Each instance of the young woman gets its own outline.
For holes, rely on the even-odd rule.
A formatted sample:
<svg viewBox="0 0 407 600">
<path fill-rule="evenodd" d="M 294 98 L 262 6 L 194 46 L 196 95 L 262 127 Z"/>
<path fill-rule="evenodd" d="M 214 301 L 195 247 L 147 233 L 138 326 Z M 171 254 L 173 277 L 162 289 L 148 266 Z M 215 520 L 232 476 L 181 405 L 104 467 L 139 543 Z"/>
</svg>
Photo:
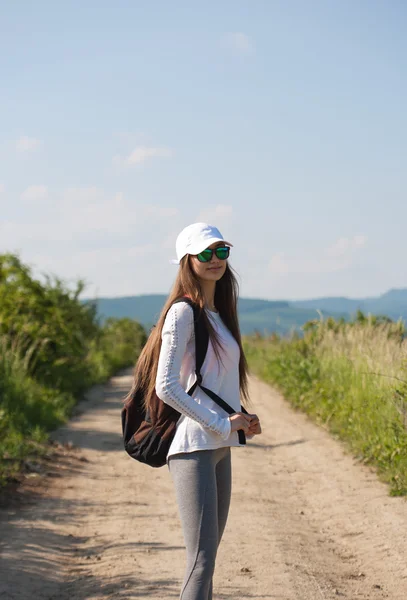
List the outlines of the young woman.
<svg viewBox="0 0 407 600">
<path fill-rule="evenodd" d="M 176 248 L 179 271 L 175 283 L 156 326 L 147 343 L 139 361 L 139 370 L 145 357 L 151 357 L 144 364 L 156 364 L 156 371 L 150 374 L 150 385 L 155 386 L 157 395 L 166 403 L 182 413 L 166 460 L 174 483 L 187 552 L 187 565 L 180 600 L 212 600 L 212 581 L 217 551 L 226 523 L 229 509 L 231 489 L 231 466 L 230 447 L 239 445 L 238 430 L 243 430 L 249 437 L 262 432 L 257 415 L 242 413 L 240 398 L 248 400 L 247 383 L 247 364 L 243 353 L 237 315 L 237 282 L 227 261 L 232 244 L 224 240 L 218 229 L 204 223 L 196 223 L 185 228 L 177 237 Z M 181 296 L 187 296 L 203 309 L 203 317 L 209 332 L 209 345 L 201 372 L 203 385 L 213 391 L 237 411 L 230 417 L 198 387 L 191 398 L 186 392 L 195 381 L 195 357 L 193 311 L 187 302 L 172 303 Z M 150 362 L 153 355 L 158 360 Z"/>
</svg>

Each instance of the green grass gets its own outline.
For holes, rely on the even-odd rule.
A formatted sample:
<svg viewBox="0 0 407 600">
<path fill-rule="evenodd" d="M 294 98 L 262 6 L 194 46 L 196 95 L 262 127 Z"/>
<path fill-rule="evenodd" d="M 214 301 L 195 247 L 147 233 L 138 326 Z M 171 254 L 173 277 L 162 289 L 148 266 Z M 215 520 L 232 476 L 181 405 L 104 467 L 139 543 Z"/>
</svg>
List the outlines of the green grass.
<svg viewBox="0 0 407 600">
<path fill-rule="evenodd" d="M 392 495 L 407 495 L 407 345 L 403 338 L 403 329 L 400 324 L 378 322 L 374 319 L 361 320 L 351 324 L 336 323 L 331 319 L 308 325 L 304 338 L 280 339 L 276 336 L 269 338 L 254 337 L 246 338 L 244 344 L 251 369 L 266 381 L 276 385 L 293 405 L 346 442 L 351 451 L 362 461 L 375 467 L 381 478 L 389 484 Z"/>
<path fill-rule="evenodd" d="M 17 475 L 26 459 L 39 454 L 43 451 L 43 445 L 47 438 L 47 432 L 62 423 L 68 416 L 75 403 L 74 396 L 48 389 L 41 385 L 30 377 L 27 367 L 27 363 L 15 347 L 10 348 L 4 336 L 0 342 L 0 486 Z"/>
</svg>

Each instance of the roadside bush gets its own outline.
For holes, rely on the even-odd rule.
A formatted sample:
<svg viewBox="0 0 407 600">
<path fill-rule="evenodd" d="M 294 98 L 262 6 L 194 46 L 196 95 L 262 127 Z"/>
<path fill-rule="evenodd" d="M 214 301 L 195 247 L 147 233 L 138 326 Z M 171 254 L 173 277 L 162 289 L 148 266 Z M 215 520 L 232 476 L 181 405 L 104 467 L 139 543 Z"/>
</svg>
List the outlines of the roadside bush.
<svg viewBox="0 0 407 600">
<path fill-rule="evenodd" d="M 102 326 L 93 303 L 83 302 L 78 298 L 84 289 L 84 282 L 78 281 L 72 291 L 61 279 L 46 276 L 43 283 L 33 277 L 30 269 L 13 254 L 0 255 L 0 485 L 18 471 L 27 455 L 40 452 L 48 432 L 62 423 L 68 418 L 75 403 L 91 385 L 104 381 L 120 369 L 134 364 L 146 339 L 146 335 L 141 325 L 130 319 L 109 319 Z"/>
<path fill-rule="evenodd" d="M 129 318 L 115 319 L 109 318 L 105 322 L 98 335 L 91 343 L 89 353 L 88 359 L 92 367 L 93 381 L 102 381 L 120 369 L 135 363 L 141 350 L 147 339 L 145 330 L 139 323 Z"/>
</svg>

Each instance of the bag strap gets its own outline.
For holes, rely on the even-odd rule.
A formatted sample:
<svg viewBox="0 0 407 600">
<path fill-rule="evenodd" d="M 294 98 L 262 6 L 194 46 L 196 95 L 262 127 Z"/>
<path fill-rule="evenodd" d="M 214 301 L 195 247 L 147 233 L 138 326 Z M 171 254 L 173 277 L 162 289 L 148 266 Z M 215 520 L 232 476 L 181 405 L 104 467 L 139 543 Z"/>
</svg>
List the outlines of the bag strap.
<svg viewBox="0 0 407 600">
<path fill-rule="evenodd" d="M 198 306 L 188 297 L 181 297 L 173 303 L 185 302 L 191 306 L 194 314 L 195 347 L 196 365 L 195 370 L 196 376 L 196 380 L 187 392 L 191 397 L 197 386 L 199 386 L 213 401 L 230 415 L 235 414 L 236 410 L 231 407 L 227 402 L 222 399 L 215 393 L 202 385 L 202 380 L 201 369 L 204 362 L 208 347 L 209 341 L 209 333 L 202 317 L 202 309 Z M 246 437 L 243 430 L 238 430 L 239 444 L 246 445 Z M 242 412 L 248 414 L 246 410 L 242 406 Z"/>
<path fill-rule="evenodd" d="M 185 296 L 177 299 L 174 303 L 183 302 L 187 303 L 192 308 L 194 316 L 195 347 L 196 366 L 195 371 L 197 378 L 197 384 L 200 385 L 202 378 L 200 372 L 205 359 L 209 342 L 209 334 L 205 325 L 204 321 L 201 317 L 202 313 L 202 309 L 198 306 L 189 297 Z"/>
</svg>

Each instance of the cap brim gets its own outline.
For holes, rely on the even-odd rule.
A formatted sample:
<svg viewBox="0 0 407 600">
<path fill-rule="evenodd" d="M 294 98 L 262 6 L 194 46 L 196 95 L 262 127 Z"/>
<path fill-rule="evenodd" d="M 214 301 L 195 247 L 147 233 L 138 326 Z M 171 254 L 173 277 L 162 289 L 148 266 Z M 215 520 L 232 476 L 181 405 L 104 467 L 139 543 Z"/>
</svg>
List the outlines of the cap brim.
<svg viewBox="0 0 407 600">
<path fill-rule="evenodd" d="M 179 265 L 180 263 L 180 261 L 176 259 L 170 259 L 169 262 L 170 264 Z"/>
</svg>

